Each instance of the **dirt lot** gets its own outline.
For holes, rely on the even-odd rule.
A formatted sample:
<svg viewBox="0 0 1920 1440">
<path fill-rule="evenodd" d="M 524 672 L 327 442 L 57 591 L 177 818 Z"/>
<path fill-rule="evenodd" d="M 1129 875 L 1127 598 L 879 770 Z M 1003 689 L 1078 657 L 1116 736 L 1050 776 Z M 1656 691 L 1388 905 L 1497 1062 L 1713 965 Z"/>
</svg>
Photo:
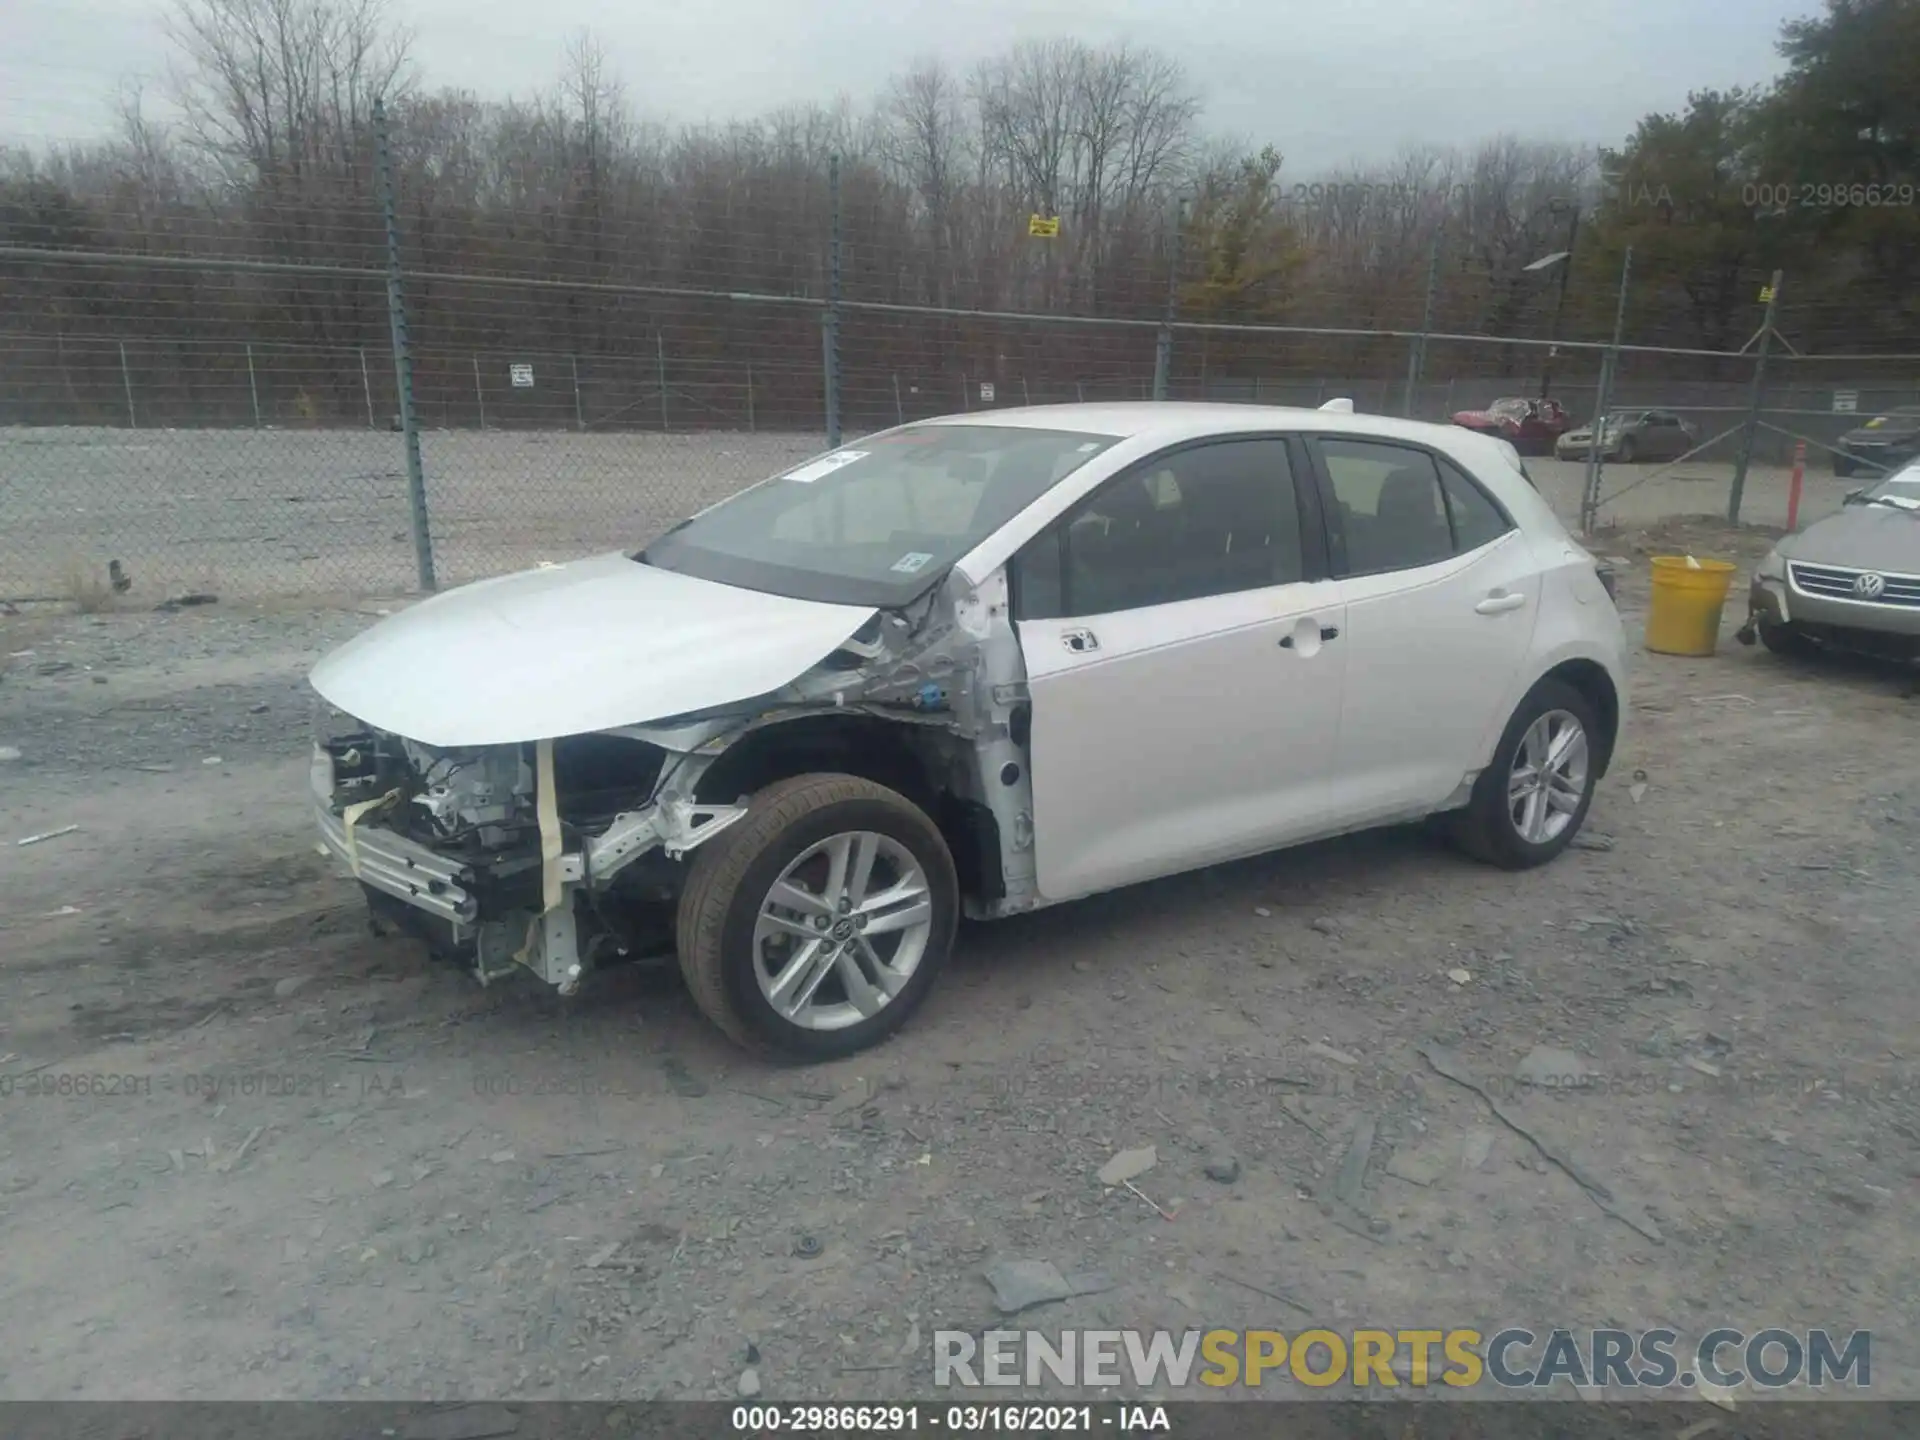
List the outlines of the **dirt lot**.
<svg viewBox="0 0 1920 1440">
<path fill-rule="evenodd" d="M 235 597 L 397 594 L 417 584 L 401 437 L 368 431 L 144 431 L 77 428 L 0 430 L 0 596 L 74 594 L 76 577 L 103 577 L 110 560 L 121 560 L 133 578 L 132 598 L 149 605 L 190 590 Z M 819 434 L 605 434 L 434 431 L 423 435 L 422 450 L 436 568 L 442 585 L 642 542 L 676 520 L 823 448 Z M 1731 465 L 1688 461 L 1675 467 L 1608 466 L 1603 475 L 1604 518 L 1640 525 L 1677 513 L 1725 513 Z M 1756 466 L 1750 475 L 1744 518 L 1779 525 L 1786 516 L 1786 471 Z M 1584 474 L 1581 464 L 1538 460 L 1529 464 L 1562 513 L 1577 515 Z M 1825 514 L 1855 482 L 1838 482 L 1816 460 L 1807 479 L 1806 514 Z"/>
<path fill-rule="evenodd" d="M 1411 832 L 1387 832 L 1198 874 L 968 933 L 948 979 L 906 1034 L 861 1060 L 796 1071 L 746 1061 L 703 1023 L 673 977 L 613 972 L 568 1002 L 529 982 L 484 991 L 400 941 L 371 938 L 357 894 L 316 856 L 303 807 L 306 666 L 375 611 L 219 606 L 0 622 L 0 830 L 0 1282 L 17 1326 L 0 1359 L 0 1397 L 714 1397 L 735 1395 L 753 1346 L 764 1393 L 781 1398 L 927 1395 L 933 1329 L 996 1324 L 983 1266 L 1008 1257 L 1104 1273 L 1112 1288 L 1028 1313 L 1035 1326 L 1131 1326 L 1476 1325 L 1872 1327 L 1877 1391 L 1919 1393 L 1920 1239 L 1908 1221 L 1920 1164 L 1913 939 L 1920 854 L 1920 766 L 1909 677 L 1850 664 L 1791 665 L 1729 643 L 1710 661 L 1640 658 L 1627 744 L 1588 824 L 1597 844 L 1523 877 L 1476 869 Z M 1678 549 L 1751 560 L 1769 540 L 1701 524 L 1606 536 L 1598 548 L 1625 556 L 1630 624 L 1645 606 L 1646 555 Z M 1522 1127 L 1609 1187 L 1612 1213 L 1416 1051 L 1430 1038 L 1455 1049 Z M 1609 1092 L 1505 1099 L 1505 1079 L 1537 1044 L 1576 1051 Z M 1117 1149 L 1148 1144 L 1159 1160 L 1135 1183 L 1174 1219 L 1093 1176 Z M 1354 1134 L 1375 1128 L 1355 1222 L 1329 1201 Z M 79 826 L 22 850 L 19 837 Z"/>
<path fill-rule="evenodd" d="M 147 604 L 194 589 L 235 596 L 392 594 L 413 590 L 416 576 L 404 455 L 399 435 L 361 431 L 142 431 L 72 428 L 0 430 L 0 594 L 65 593 L 74 569 L 97 574 L 112 558 L 124 561 Z M 422 454 L 437 573 L 442 585 L 643 542 L 681 517 L 824 448 L 819 434 L 603 434 L 434 432 L 422 435 Z"/>
</svg>

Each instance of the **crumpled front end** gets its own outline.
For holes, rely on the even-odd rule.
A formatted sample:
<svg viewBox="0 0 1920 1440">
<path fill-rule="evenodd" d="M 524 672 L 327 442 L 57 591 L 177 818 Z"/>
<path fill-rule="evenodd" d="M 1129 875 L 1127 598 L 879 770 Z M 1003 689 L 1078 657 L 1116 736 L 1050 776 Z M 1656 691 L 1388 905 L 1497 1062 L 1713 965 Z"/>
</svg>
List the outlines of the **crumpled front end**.
<svg viewBox="0 0 1920 1440">
<path fill-rule="evenodd" d="M 313 797 L 323 846 L 363 885 L 375 913 L 468 964 L 483 981 L 526 968 L 569 994 L 587 972 L 615 957 L 670 956 L 693 851 L 745 816 L 756 792 L 782 778 L 808 772 L 857 773 L 906 795 L 940 826 L 966 885 L 970 914 L 1006 915 L 1041 904 L 1034 873 L 1031 783 L 1026 762 L 1029 699 L 1003 571 L 977 586 L 955 570 L 945 583 L 902 610 L 829 617 L 848 631 L 828 642 L 826 623 L 786 643 L 793 669 L 773 688 L 609 728 L 495 743 L 430 745 L 334 712 L 313 754 Z M 314 684 L 326 707 L 356 695 L 388 716 L 419 714 L 444 733 L 491 741 L 505 723 L 496 717 L 463 718 L 458 704 L 398 706 L 360 666 L 385 668 L 405 657 L 377 653 L 340 664 Z M 706 660 L 649 632 L 639 632 L 652 651 L 637 659 L 606 640 L 600 664 L 622 674 L 652 664 L 660 695 L 706 699 L 719 685 L 690 686 L 665 673 L 675 664 Z M 549 734 L 566 715 L 556 701 L 539 718 Z M 770 661 L 742 672 L 746 684 L 774 673 Z"/>
<path fill-rule="evenodd" d="M 402 793 L 398 788 L 378 789 L 378 774 L 368 773 L 368 754 L 378 740 L 369 733 L 360 739 L 315 746 L 310 777 L 322 847 L 368 889 L 415 907 L 449 927 L 449 938 L 463 940 L 478 916 L 474 871 L 457 857 L 441 854 L 380 823 L 379 815 L 392 809 Z"/>
<path fill-rule="evenodd" d="M 677 865 L 684 853 L 738 817 L 736 807 L 696 806 L 669 783 L 676 774 L 700 768 L 636 738 L 609 733 L 469 749 L 438 749 L 348 721 L 316 740 L 311 767 L 312 800 L 323 849 L 364 887 L 375 916 L 425 941 L 438 953 L 469 966 L 484 983 L 523 967 L 569 994 L 604 949 L 623 955 L 669 948 Z"/>
</svg>

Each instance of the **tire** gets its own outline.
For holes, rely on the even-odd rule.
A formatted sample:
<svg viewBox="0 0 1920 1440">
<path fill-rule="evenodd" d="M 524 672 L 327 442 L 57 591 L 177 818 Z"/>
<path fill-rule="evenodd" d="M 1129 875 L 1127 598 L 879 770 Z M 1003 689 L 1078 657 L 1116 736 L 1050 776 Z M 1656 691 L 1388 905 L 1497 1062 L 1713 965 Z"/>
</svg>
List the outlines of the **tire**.
<svg viewBox="0 0 1920 1440">
<path fill-rule="evenodd" d="M 1792 658 L 1803 658 L 1814 652 L 1817 647 L 1805 634 L 1789 625 L 1763 619 L 1758 621 L 1756 627 L 1760 641 L 1769 652 L 1777 656 Z"/>
<path fill-rule="evenodd" d="M 1451 818 L 1450 835 L 1456 845 L 1475 860 L 1509 870 L 1526 870 L 1556 858 L 1579 832 L 1590 808 L 1595 786 L 1597 721 L 1591 703 L 1579 692 L 1561 681 L 1546 679 L 1538 683 L 1519 704 L 1502 735 L 1490 762 L 1475 784 L 1468 806 Z M 1558 812 L 1563 824 L 1543 839 L 1530 839 L 1517 827 L 1509 797 L 1517 758 L 1534 725 L 1552 716 L 1577 723 L 1584 737 L 1584 762 L 1580 768 L 1580 792 L 1572 812 Z"/>
<path fill-rule="evenodd" d="M 1630 435 L 1622 438 L 1619 448 L 1618 455 L 1619 463 L 1626 464 L 1636 463 L 1637 455 L 1637 447 L 1634 440 Z"/>
<path fill-rule="evenodd" d="M 1836 453 L 1833 458 L 1833 473 L 1836 478 L 1849 478 L 1855 473 L 1855 466 L 1852 460 Z"/>
<path fill-rule="evenodd" d="M 957 873 L 949 849 L 934 823 L 904 796 L 872 782 L 843 774 L 807 774 L 775 783 L 751 797 L 747 815 L 697 852 L 678 905 L 676 931 L 679 962 L 695 1003 L 733 1041 L 760 1055 L 806 1061 L 837 1059 L 868 1049 L 902 1026 L 928 995 L 950 952 L 959 909 Z M 886 884 L 890 875 L 908 880 L 911 864 L 925 887 L 926 928 L 845 934 L 840 940 L 868 960 L 897 958 L 919 946 L 903 983 L 871 1013 L 859 1011 L 840 960 L 820 960 L 812 994 L 829 1000 L 800 1007 L 812 1023 L 783 1014 L 766 993 L 773 973 L 800 959 L 800 947 L 824 945 L 861 916 L 785 907 L 787 919 L 763 917 L 774 884 L 795 867 L 792 885 L 813 896 L 811 875 L 825 882 L 835 839 L 872 850 L 871 872 Z M 870 982 L 878 972 L 848 955 L 858 975 Z M 832 925 L 828 933 L 815 937 L 805 924 Z M 869 999 L 885 994 L 883 984 L 868 984 Z M 797 989 L 815 972 L 802 969 Z"/>
</svg>

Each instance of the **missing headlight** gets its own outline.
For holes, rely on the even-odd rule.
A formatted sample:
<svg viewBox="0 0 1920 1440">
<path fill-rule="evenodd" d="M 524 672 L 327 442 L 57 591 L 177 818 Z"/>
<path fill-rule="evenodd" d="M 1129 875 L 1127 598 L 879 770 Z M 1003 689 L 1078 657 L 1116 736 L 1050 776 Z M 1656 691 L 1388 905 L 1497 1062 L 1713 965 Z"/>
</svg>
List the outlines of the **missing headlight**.
<svg viewBox="0 0 1920 1440">
<path fill-rule="evenodd" d="M 359 721 L 336 708 L 316 693 L 311 693 L 309 708 L 311 739 L 323 748 L 331 741 L 341 737 L 363 733 L 367 728 Z"/>
</svg>

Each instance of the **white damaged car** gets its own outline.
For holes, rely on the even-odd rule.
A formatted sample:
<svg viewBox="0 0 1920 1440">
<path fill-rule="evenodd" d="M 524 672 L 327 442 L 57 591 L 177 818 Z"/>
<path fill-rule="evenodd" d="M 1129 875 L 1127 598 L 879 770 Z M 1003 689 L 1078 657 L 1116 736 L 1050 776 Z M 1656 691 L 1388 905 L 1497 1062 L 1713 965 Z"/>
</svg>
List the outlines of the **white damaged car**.
<svg viewBox="0 0 1920 1440">
<path fill-rule="evenodd" d="M 900 1026 L 936 982 L 961 916 L 995 918 L 1342 832 L 1437 815 L 1471 855 L 1514 870 L 1549 861 L 1574 838 L 1617 745 L 1623 713 L 1625 639 L 1606 579 L 1531 487 L 1511 446 L 1462 429 L 1365 416 L 1340 401 L 1320 411 L 1178 404 L 1056 406 L 942 418 L 875 434 L 737 494 L 637 549 L 489 580 L 430 598 L 378 624 L 323 660 L 311 675 L 330 721 L 312 762 L 320 834 L 383 915 L 490 979 L 526 969 L 570 994 L 590 968 L 613 958 L 676 955 L 699 1007 L 735 1040 L 761 1051 L 818 1059 L 859 1051 Z"/>
</svg>

